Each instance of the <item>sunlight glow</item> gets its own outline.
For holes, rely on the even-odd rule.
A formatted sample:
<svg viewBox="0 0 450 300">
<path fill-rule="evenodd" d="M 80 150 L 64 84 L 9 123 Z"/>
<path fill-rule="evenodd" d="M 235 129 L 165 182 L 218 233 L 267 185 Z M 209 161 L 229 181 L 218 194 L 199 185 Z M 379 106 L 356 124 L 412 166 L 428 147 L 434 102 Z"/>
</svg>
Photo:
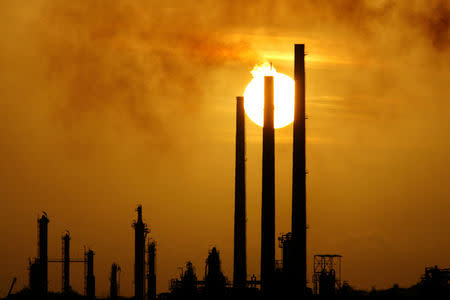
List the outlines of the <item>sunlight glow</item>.
<svg viewBox="0 0 450 300">
<path fill-rule="evenodd" d="M 254 78 L 251 81 L 246 88 L 244 94 L 244 108 L 249 118 L 258 125 L 262 127 L 264 118 L 264 76 L 274 76 L 274 128 L 281 128 L 286 126 L 293 122 L 294 118 L 294 80 L 290 77 L 284 74 L 277 72 L 274 67 L 267 63 L 255 66 L 251 72 Z"/>
</svg>

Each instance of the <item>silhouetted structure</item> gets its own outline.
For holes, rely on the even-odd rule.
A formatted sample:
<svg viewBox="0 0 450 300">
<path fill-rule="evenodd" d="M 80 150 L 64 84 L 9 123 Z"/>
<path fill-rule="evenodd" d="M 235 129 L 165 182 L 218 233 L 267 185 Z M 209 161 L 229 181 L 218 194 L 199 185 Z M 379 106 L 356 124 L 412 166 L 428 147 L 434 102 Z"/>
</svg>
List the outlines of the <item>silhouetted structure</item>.
<svg viewBox="0 0 450 300">
<path fill-rule="evenodd" d="M 233 277 L 233 286 L 236 288 L 245 288 L 247 276 L 246 253 L 246 178 L 245 155 L 245 122 L 244 101 L 244 97 L 236 97 L 236 131 L 235 184 L 235 205 L 234 228 L 234 254 Z"/>
<path fill-rule="evenodd" d="M 295 82 L 295 102 L 293 132 L 293 168 L 292 191 L 292 251 L 296 254 L 291 256 L 293 260 L 292 273 L 288 276 L 292 281 L 290 286 L 295 286 L 297 291 L 304 295 L 306 288 L 306 230 L 307 226 L 306 221 L 306 164 L 305 141 L 305 83 L 304 44 L 295 44 L 294 78 Z"/>
<path fill-rule="evenodd" d="M 90 248 L 85 254 L 85 260 L 87 263 L 87 268 L 85 278 L 85 288 L 86 290 L 85 293 L 88 299 L 94 299 L 95 297 L 95 286 L 94 265 L 94 253 Z"/>
<path fill-rule="evenodd" d="M 41 290 L 42 282 L 41 273 L 41 267 L 38 259 L 34 259 L 34 261 L 33 262 L 30 258 L 29 263 L 29 268 L 28 266 L 29 274 L 29 286 L 32 297 L 33 296 L 38 298 Z"/>
<path fill-rule="evenodd" d="M 40 277 L 39 281 L 40 285 L 40 296 L 46 296 L 48 292 L 48 226 L 49 220 L 46 213 L 44 211 L 43 214 L 38 220 L 39 234 L 38 248 L 39 256 Z"/>
<path fill-rule="evenodd" d="M 63 293 L 69 293 L 71 289 L 70 282 L 70 236 L 69 232 L 66 232 L 64 236 L 63 234 L 62 241 L 63 245 L 62 250 L 63 262 L 62 283 L 62 287 Z"/>
<path fill-rule="evenodd" d="M 147 284 L 147 296 L 148 300 L 152 300 L 156 299 L 156 243 L 152 240 L 148 245 L 148 263 Z"/>
<path fill-rule="evenodd" d="M 10 297 L 11 294 L 17 279 L 18 278 L 14 277 L 11 283 L 10 287 L 8 291 L 7 298 Z"/>
<path fill-rule="evenodd" d="M 422 278 L 422 293 L 424 296 L 443 297 L 450 297 L 450 268 L 444 269 L 446 268 L 439 268 L 436 266 L 430 267 L 425 268 L 425 272 Z"/>
<path fill-rule="evenodd" d="M 134 222 L 133 226 L 135 230 L 135 264 L 134 269 L 135 299 L 138 300 L 144 300 L 145 290 L 145 239 L 148 232 L 147 224 L 143 223 L 142 214 L 142 207 L 143 206 L 139 205 L 136 210 L 138 214 L 138 218 L 136 222 Z"/>
<path fill-rule="evenodd" d="M 273 76 L 264 76 L 264 114 L 263 137 L 263 155 L 262 178 L 262 204 L 261 237 L 261 289 L 264 294 L 270 294 L 273 287 L 273 278 L 275 258 L 275 163 L 274 150 L 275 146 L 274 137 L 274 85 Z"/>
<path fill-rule="evenodd" d="M 219 253 L 215 247 L 213 247 L 208 256 L 206 261 L 205 274 L 205 292 L 207 297 L 215 299 L 219 297 L 223 297 L 225 293 L 226 283 L 226 279 L 221 270 L 221 263 Z"/>
<path fill-rule="evenodd" d="M 181 269 L 180 279 L 172 279 L 170 289 L 174 297 L 188 299 L 194 299 L 197 295 L 197 290 L 198 282 L 193 265 L 189 260 L 186 264 L 186 270 Z"/>
<path fill-rule="evenodd" d="M 283 273 L 287 276 L 292 276 L 293 272 L 292 267 L 293 269 L 293 257 L 294 253 L 292 250 L 292 233 L 288 233 L 283 235 L 278 238 L 279 242 L 279 246 L 282 250 L 282 269 Z"/>
<path fill-rule="evenodd" d="M 110 298 L 113 299 L 117 299 L 119 295 L 119 285 L 118 274 L 121 270 L 121 269 L 117 264 L 113 263 L 111 268 L 110 283 Z"/>
<path fill-rule="evenodd" d="M 326 297 L 336 296 L 336 291 L 341 288 L 341 260 L 342 256 L 338 255 L 314 255 L 314 272 L 313 276 L 314 294 Z"/>
</svg>

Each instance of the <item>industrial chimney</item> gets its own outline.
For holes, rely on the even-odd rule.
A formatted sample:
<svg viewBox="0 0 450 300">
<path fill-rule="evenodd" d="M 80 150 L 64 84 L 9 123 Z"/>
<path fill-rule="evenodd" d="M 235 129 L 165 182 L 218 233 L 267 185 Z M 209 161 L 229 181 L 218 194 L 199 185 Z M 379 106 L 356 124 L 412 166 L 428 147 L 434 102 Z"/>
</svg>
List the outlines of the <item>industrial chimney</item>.
<svg viewBox="0 0 450 300">
<path fill-rule="evenodd" d="M 300 285 L 300 290 L 304 295 L 306 287 L 306 190 L 306 165 L 305 142 L 305 85 L 304 44 L 295 44 L 294 78 L 295 82 L 295 103 L 294 114 L 293 137 L 293 170 L 292 193 L 292 244 L 295 255 L 292 256 L 294 265 L 292 269 L 295 275 L 293 279 L 295 283 Z"/>
<path fill-rule="evenodd" d="M 275 255 L 275 165 L 274 149 L 275 147 L 274 136 L 274 85 L 273 76 L 264 76 L 264 112 L 263 141 L 262 192 L 262 209 L 261 232 L 261 289 L 264 295 L 271 294 L 273 287 Z"/>
<path fill-rule="evenodd" d="M 117 299 L 119 294 L 119 287 L 118 272 L 122 271 L 121 270 L 121 268 L 115 263 L 113 263 L 111 268 L 110 287 L 110 299 Z"/>
<path fill-rule="evenodd" d="M 137 300 L 144 300 L 145 290 L 145 240 L 148 229 L 145 223 L 143 223 L 142 216 L 142 207 L 143 206 L 139 205 L 136 210 L 138 214 L 138 218 L 136 222 L 134 222 L 133 226 L 135 230 L 135 266 L 134 270 L 135 298 Z"/>
<path fill-rule="evenodd" d="M 95 286 L 94 265 L 94 251 L 90 249 L 85 253 L 85 262 L 87 265 L 86 276 L 85 280 L 86 284 L 86 297 L 89 299 L 95 299 Z"/>
<path fill-rule="evenodd" d="M 147 296 L 148 300 L 152 300 L 156 299 L 156 243 L 152 240 L 148 245 L 148 267 L 147 282 Z"/>
<path fill-rule="evenodd" d="M 235 184 L 235 205 L 234 228 L 234 257 L 233 280 L 233 288 L 245 288 L 247 276 L 246 255 L 246 185 L 245 148 L 245 123 L 244 98 L 240 96 L 236 98 L 236 133 Z"/>
<path fill-rule="evenodd" d="M 69 293 L 71 289 L 70 284 L 70 236 L 69 232 L 66 232 L 64 236 L 62 237 L 63 249 L 63 282 L 63 293 Z"/>
<path fill-rule="evenodd" d="M 40 277 L 40 284 L 41 282 L 40 293 L 41 295 L 46 296 L 48 291 L 48 226 L 49 220 L 45 211 L 42 216 L 38 220 L 39 235 L 38 248 L 39 255 Z"/>
</svg>

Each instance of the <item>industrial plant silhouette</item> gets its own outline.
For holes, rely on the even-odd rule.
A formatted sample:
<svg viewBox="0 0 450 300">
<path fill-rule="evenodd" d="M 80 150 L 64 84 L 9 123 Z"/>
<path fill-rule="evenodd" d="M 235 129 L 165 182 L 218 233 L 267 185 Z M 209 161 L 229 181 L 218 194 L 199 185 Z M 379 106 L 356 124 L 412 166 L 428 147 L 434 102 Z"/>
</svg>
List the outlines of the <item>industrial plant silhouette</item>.
<svg viewBox="0 0 450 300">
<path fill-rule="evenodd" d="M 272 76 L 264 76 L 264 113 L 262 165 L 261 259 L 259 276 L 247 274 L 246 227 L 246 155 L 244 97 L 236 97 L 236 142 L 235 177 L 234 253 L 233 274 L 231 281 L 222 273 L 220 251 L 214 247 L 208 251 L 203 278 L 191 262 L 187 261 L 178 278 L 170 280 L 170 292 L 158 294 L 156 290 L 157 273 L 156 268 L 157 243 L 150 238 L 150 231 L 144 222 L 143 207 L 139 205 L 136 210 L 138 218 L 133 223 L 135 237 L 134 270 L 134 300 L 169 299 L 279 299 L 340 298 L 440 297 L 450 299 L 450 269 L 427 267 L 418 284 L 406 289 L 395 286 L 387 290 L 360 291 L 352 288 L 348 282 L 343 280 L 341 272 L 341 255 L 331 253 L 314 255 L 314 262 L 307 264 L 306 181 L 305 124 L 305 50 L 304 44 L 295 44 L 294 78 L 295 82 L 295 102 L 293 132 L 292 216 L 291 223 L 291 231 L 278 237 L 278 244 L 282 251 L 282 260 L 276 260 L 275 255 L 276 238 L 275 233 L 275 140 L 274 119 L 274 81 Z M 70 256 L 70 233 L 66 232 L 62 237 L 62 258 L 54 260 L 48 259 L 48 228 L 50 220 L 45 211 L 38 220 L 38 257 L 29 261 L 29 286 L 23 290 L 14 293 L 15 278 L 12 282 L 8 297 L 12 299 L 79 298 L 95 299 L 96 295 L 95 282 L 94 253 L 93 249 L 85 249 L 84 257 L 75 259 Z M 62 264 L 62 282 L 61 293 L 48 293 L 48 263 Z M 84 263 L 84 296 L 73 291 L 70 284 L 70 268 L 73 263 Z M 109 295 L 111 299 L 120 299 L 120 266 L 113 262 L 111 266 Z M 314 271 L 311 280 L 307 279 L 307 267 Z"/>
</svg>

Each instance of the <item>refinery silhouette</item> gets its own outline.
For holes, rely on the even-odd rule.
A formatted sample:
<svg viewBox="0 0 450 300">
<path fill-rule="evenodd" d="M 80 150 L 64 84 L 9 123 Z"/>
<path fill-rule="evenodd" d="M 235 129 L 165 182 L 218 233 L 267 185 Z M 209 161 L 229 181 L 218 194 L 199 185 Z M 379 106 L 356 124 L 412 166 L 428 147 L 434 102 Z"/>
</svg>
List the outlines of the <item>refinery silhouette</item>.
<svg viewBox="0 0 450 300">
<path fill-rule="evenodd" d="M 315 253 L 313 262 L 307 262 L 307 231 L 306 208 L 307 203 L 306 186 L 307 180 L 305 142 L 305 44 L 295 44 L 294 60 L 295 100 L 293 131 L 293 157 L 291 231 L 278 237 L 275 233 L 275 140 L 274 117 L 274 80 L 272 76 L 264 76 L 264 114 L 262 158 L 261 255 L 259 276 L 254 274 L 250 276 L 247 272 L 246 191 L 246 154 L 244 98 L 240 96 L 236 98 L 235 198 L 234 231 L 234 252 L 232 281 L 223 274 L 221 266 L 220 251 L 214 247 L 209 250 L 202 276 L 190 261 L 186 262 L 178 277 L 170 281 L 169 292 L 158 294 L 156 289 L 157 273 L 156 266 L 157 242 L 151 238 L 151 232 L 144 221 L 143 208 L 140 204 L 136 209 L 137 219 L 133 222 L 134 234 L 134 300 L 169 299 L 292 299 L 335 298 L 340 299 L 369 297 L 381 299 L 390 298 L 435 298 L 450 299 L 450 269 L 439 267 L 425 267 L 422 275 L 418 274 L 418 283 L 408 288 L 401 288 L 396 284 L 391 289 L 366 291 L 354 289 L 341 275 L 341 256 L 337 253 Z M 11 299 L 96 299 L 96 289 L 94 261 L 95 253 L 92 249 L 85 249 L 83 258 L 71 258 L 70 253 L 71 234 L 67 231 L 62 237 L 62 253 L 60 259 L 48 259 L 48 228 L 50 220 L 44 211 L 38 219 L 38 257 L 29 260 L 29 285 L 21 291 L 14 289 L 16 278 L 12 280 L 7 297 Z M 48 265 L 53 263 L 62 265 L 61 279 L 62 284 L 60 293 L 48 292 Z M 84 292 L 73 291 L 70 282 L 70 266 L 75 263 L 84 264 Z M 125 298 L 120 295 L 120 279 L 121 265 L 111 262 L 109 299 Z M 275 248 L 277 244 L 281 249 L 281 261 L 275 258 Z M 307 269 L 312 270 L 313 278 L 307 278 Z"/>
</svg>

